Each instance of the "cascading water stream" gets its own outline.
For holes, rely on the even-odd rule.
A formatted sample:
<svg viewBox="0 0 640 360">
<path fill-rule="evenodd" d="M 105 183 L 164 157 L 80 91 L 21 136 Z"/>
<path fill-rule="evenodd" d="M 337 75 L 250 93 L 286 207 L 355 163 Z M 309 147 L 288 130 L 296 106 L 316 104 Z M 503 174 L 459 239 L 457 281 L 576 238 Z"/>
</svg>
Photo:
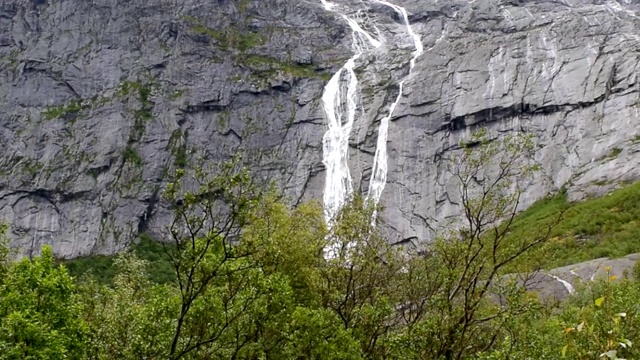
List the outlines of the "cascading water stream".
<svg viewBox="0 0 640 360">
<path fill-rule="evenodd" d="M 329 227 L 336 215 L 353 191 L 350 173 L 348 166 L 348 152 L 349 140 L 357 109 L 357 95 L 358 81 L 354 69 L 358 58 L 366 51 L 371 48 L 377 48 L 381 46 L 381 42 L 361 27 L 356 20 L 350 18 L 344 14 L 339 13 L 347 22 L 352 30 L 353 41 L 352 46 L 354 54 L 336 74 L 335 73 L 326 86 L 322 99 L 327 120 L 328 129 L 323 138 L 323 159 L 327 173 L 324 192 L 324 215 Z M 322 0 L 324 8 L 333 12 L 336 5 Z"/>
<path fill-rule="evenodd" d="M 349 139 L 357 110 L 358 80 L 354 71 L 357 61 L 365 52 L 379 48 L 382 44 L 381 38 L 377 38 L 362 27 L 357 20 L 340 11 L 339 6 L 325 0 L 321 0 L 326 10 L 336 12 L 346 20 L 352 31 L 353 41 L 352 46 L 354 54 L 332 78 L 326 86 L 322 97 L 328 129 L 323 138 L 323 159 L 327 173 L 323 198 L 324 202 L 324 216 L 330 228 L 335 217 L 353 191 L 352 183 L 348 163 Z M 417 58 L 423 53 L 424 49 L 420 38 L 412 29 L 405 9 L 383 0 L 369 0 L 391 8 L 402 16 L 405 25 L 415 47 L 413 55 L 410 61 L 410 72 L 399 84 L 399 93 L 394 103 L 390 106 L 388 114 L 381 121 L 378 132 L 378 137 L 367 199 L 377 204 L 381 197 L 387 178 L 387 143 L 389 123 L 395 109 L 403 95 L 404 84 L 414 67 Z"/>
<path fill-rule="evenodd" d="M 556 276 L 549 274 L 550 278 L 551 277 L 562 284 L 565 288 L 569 294 L 573 294 L 575 291 L 574 287 L 568 282 Z"/>
<path fill-rule="evenodd" d="M 374 0 L 376 2 L 390 7 L 400 14 L 402 17 L 408 33 L 412 38 L 415 48 L 413 55 L 410 61 L 410 70 L 406 78 L 399 82 L 399 92 L 397 98 L 391 106 L 388 115 L 383 118 L 379 126 L 377 144 L 374 158 L 373 167 L 367 199 L 369 199 L 377 205 L 379 202 L 387 180 L 387 143 L 389 123 L 394 112 L 403 95 L 404 85 L 405 81 L 411 74 L 411 72 L 415 66 L 416 60 L 424 51 L 421 39 L 412 29 L 405 9 L 382 0 Z"/>
</svg>

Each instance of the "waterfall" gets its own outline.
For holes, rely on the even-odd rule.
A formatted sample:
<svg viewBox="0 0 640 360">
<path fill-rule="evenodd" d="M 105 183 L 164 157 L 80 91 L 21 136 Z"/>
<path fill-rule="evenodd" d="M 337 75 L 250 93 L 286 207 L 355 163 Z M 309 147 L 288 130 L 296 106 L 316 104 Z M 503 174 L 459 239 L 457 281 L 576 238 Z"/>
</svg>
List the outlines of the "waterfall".
<svg viewBox="0 0 640 360">
<path fill-rule="evenodd" d="M 356 60 L 366 51 L 372 48 L 379 48 L 382 42 L 363 29 L 357 21 L 344 14 L 340 13 L 350 26 L 353 39 L 352 46 L 354 54 L 330 80 L 325 88 L 322 99 L 328 128 L 323 139 L 323 162 L 326 168 L 326 178 L 323 198 L 324 204 L 324 215 L 328 225 L 330 226 L 337 213 L 351 195 L 353 191 L 350 173 L 348 166 L 348 155 L 349 139 L 353 123 L 355 119 L 357 108 L 357 97 L 358 81 L 355 72 Z M 335 4 L 322 0 L 325 9 L 338 12 Z"/>
<path fill-rule="evenodd" d="M 569 294 L 573 294 L 575 291 L 573 286 L 568 282 L 556 276 L 549 274 L 547 274 L 551 277 L 562 284 L 565 288 Z"/>
<path fill-rule="evenodd" d="M 374 158 L 373 167 L 367 199 L 371 200 L 377 205 L 380 199 L 387 180 L 387 143 L 389 123 L 395 109 L 402 97 L 406 78 L 399 83 L 399 92 L 397 98 L 391 106 L 387 115 L 381 121 L 379 126 L 377 143 Z M 374 0 L 376 2 L 390 7 L 400 14 L 402 17 L 408 33 L 411 37 L 415 47 L 415 50 L 410 61 L 410 68 L 408 77 L 415 66 L 416 59 L 423 53 L 424 49 L 420 37 L 413 32 L 405 9 L 382 0 Z"/>
<path fill-rule="evenodd" d="M 377 37 L 363 28 L 358 21 L 358 17 L 349 16 L 346 9 L 341 9 L 339 5 L 327 1 L 321 0 L 325 9 L 339 14 L 351 28 L 353 40 L 352 44 L 353 56 L 332 77 L 325 88 L 322 100 L 326 117 L 327 130 L 323 138 L 323 162 L 326 168 L 326 177 L 323 197 L 324 205 L 324 216 L 330 228 L 338 212 L 353 193 L 353 186 L 348 164 L 348 157 L 349 139 L 358 109 L 358 91 L 359 83 L 355 72 L 356 62 L 364 53 L 380 48 L 384 40 L 381 36 Z M 381 121 L 378 131 L 378 138 L 374 157 L 372 174 L 367 199 L 377 204 L 385 187 L 387 175 L 387 144 L 389 122 L 397 105 L 402 97 L 405 78 L 399 84 L 399 94 L 389 109 L 388 113 Z M 369 0 L 391 8 L 402 16 L 407 31 L 415 47 L 410 63 L 409 77 L 418 56 L 422 54 L 424 50 L 420 38 L 412 29 L 405 9 L 383 0 Z M 365 24 L 376 29 L 372 24 Z"/>
</svg>

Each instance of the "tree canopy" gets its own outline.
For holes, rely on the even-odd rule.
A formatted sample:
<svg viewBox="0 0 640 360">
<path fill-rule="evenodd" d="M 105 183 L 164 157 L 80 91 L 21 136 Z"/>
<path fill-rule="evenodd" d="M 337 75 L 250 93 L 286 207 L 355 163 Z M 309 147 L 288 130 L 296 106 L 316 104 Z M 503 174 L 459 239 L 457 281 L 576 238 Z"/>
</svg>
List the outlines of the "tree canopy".
<svg viewBox="0 0 640 360">
<path fill-rule="evenodd" d="M 549 305 L 523 287 L 532 269 L 544 258 L 548 238 L 562 211 L 545 226 L 529 230 L 526 237 L 512 228 L 526 179 L 537 170 L 531 159 L 534 145 L 529 137 L 510 137 L 505 140 L 490 140 L 482 132 L 461 146 L 457 157 L 449 160 L 450 175 L 458 186 L 463 217 L 420 253 L 392 245 L 372 219 L 382 210 L 357 195 L 346 204 L 329 229 L 325 224 L 320 205 L 311 201 L 291 209 L 273 188 L 254 183 L 247 170 L 232 161 L 216 169 L 178 170 L 162 197 L 171 207 L 175 220 L 159 231 L 163 261 L 173 275 L 158 283 L 150 278 L 149 262 L 128 251 L 113 260 L 115 277 L 107 284 L 92 273 L 74 279 L 63 265 L 57 265 L 50 248 L 44 246 L 39 256 L 13 261 L 5 236 L 0 243 L 0 359 L 460 359 L 546 359 L 639 358 L 634 342 L 639 331 L 637 301 L 640 285 L 629 279 L 617 281 L 611 277 L 582 288 L 567 302 Z M 324 258 L 327 247 L 337 250 L 332 258 Z"/>
</svg>

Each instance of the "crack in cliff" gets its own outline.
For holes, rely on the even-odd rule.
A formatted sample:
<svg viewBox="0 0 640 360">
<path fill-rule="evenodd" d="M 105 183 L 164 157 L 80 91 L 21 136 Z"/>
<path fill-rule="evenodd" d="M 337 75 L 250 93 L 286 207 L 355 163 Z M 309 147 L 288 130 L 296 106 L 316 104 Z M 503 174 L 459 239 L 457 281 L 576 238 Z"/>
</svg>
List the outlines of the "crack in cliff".
<svg viewBox="0 0 640 360">
<path fill-rule="evenodd" d="M 216 101 L 207 101 L 197 104 L 192 104 L 194 105 L 189 104 L 183 107 L 177 109 L 183 113 L 194 114 L 196 113 L 213 111 L 214 112 L 220 112 L 224 111 L 228 109 L 229 105 L 218 104 Z"/>
<path fill-rule="evenodd" d="M 545 89 L 543 93 L 542 104 L 545 104 L 547 101 L 547 97 L 551 91 L 555 94 L 554 82 L 556 78 L 562 69 L 567 63 L 568 62 L 563 61 L 560 66 L 559 69 L 552 74 L 550 79 L 547 80 L 548 84 Z M 552 98 L 550 101 L 553 100 Z"/>
<path fill-rule="evenodd" d="M 479 111 L 451 118 L 448 123 L 441 126 L 436 132 L 441 131 L 457 131 L 472 126 L 494 122 L 521 115 L 530 115 L 551 114 L 561 112 L 569 112 L 577 109 L 591 107 L 603 103 L 612 95 L 621 93 L 637 85 L 633 83 L 624 87 L 613 89 L 608 93 L 606 92 L 590 101 L 582 101 L 575 103 L 568 103 L 539 106 L 531 103 L 521 103 L 506 107 L 501 106 L 483 109 Z"/>
<path fill-rule="evenodd" d="M 138 217 L 139 221 L 138 223 L 137 232 L 138 236 L 148 230 L 149 223 L 153 215 L 156 206 L 160 199 L 160 186 L 156 185 L 149 199 L 146 201 L 147 205 L 143 214 Z"/>
<path fill-rule="evenodd" d="M 37 188 L 32 190 L 19 190 L 6 193 L 0 196 L 0 200 L 13 195 L 22 195 L 11 205 L 14 206 L 22 199 L 32 196 L 40 198 L 45 200 L 49 203 L 54 206 L 57 211 L 59 210 L 56 204 L 70 202 L 81 199 L 91 192 L 90 190 L 75 192 L 68 192 L 52 189 Z"/>
<path fill-rule="evenodd" d="M 224 131 L 220 131 L 216 130 L 219 134 L 226 137 L 226 136 L 230 136 L 235 137 L 242 145 L 243 140 L 241 135 L 231 128 L 227 129 L 229 130 Z"/>
</svg>

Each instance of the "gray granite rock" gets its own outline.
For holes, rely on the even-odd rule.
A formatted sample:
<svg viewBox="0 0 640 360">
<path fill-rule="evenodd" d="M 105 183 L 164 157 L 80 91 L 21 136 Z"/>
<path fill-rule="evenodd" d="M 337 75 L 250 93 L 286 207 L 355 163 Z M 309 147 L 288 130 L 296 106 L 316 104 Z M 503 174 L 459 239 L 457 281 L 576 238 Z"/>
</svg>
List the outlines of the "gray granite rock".
<svg viewBox="0 0 640 360">
<path fill-rule="evenodd" d="M 638 1 L 473 1 L 421 2 L 406 0 L 405 5 L 411 11 L 416 30 L 423 35 L 426 50 L 409 81 L 407 94 L 396 111 L 389 133 L 389 180 L 382 199 L 387 209 L 384 214 L 401 239 L 422 241 L 433 237 L 435 231 L 461 211 L 456 202 L 456 187 L 451 185 L 441 159 L 451 155 L 459 141 L 479 126 L 488 126 L 491 136 L 498 137 L 518 130 L 533 134 L 537 142 L 536 160 L 542 164 L 542 171 L 524 194 L 522 208 L 563 187 L 567 187 L 570 200 L 602 195 L 624 183 L 638 179 L 639 171 L 638 59 L 640 19 L 634 14 L 640 7 Z"/>
<path fill-rule="evenodd" d="M 38 251 L 42 243 L 52 244 L 56 255 L 67 258 L 96 253 L 114 253 L 128 244 L 139 232 L 159 230 L 170 217 L 159 195 L 167 180 L 165 174 L 178 166 L 192 166 L 201 160 L 214 165 L 238 152 L 244 154 L 258 177 L 277 180 L 294 204 L 307 199 L 321 199 L 323 186 L 322 137 L 325 130 L 321 99 L 325 82 L 351 55 L 351 34 L 343 18 L 324 10 L 319 1 L 269 0 L 172 1 L 138 0 L 124 2 L 64 0 L 29 1 L 0 0 L 0 218 L 12 224 L 11 237 L 24 255 Z M 431 240 L 436 230 L 460 213 L 454 191 L 440 160 L 455 149 L 458 141 L 479 125 L 487 126 L 494 137 L 517 130 L 534 134 L 538 145 L 537 156 L 544 170 L 528 188 L 523 207 L 564 186 L 573 200 L 606 193 L 620 184 L 640 177 L 637 64 L 640 47 L 638 1 L 548 0 L 436 1 L 396 0 L 409 11 L 414 30 L 421 35 L 425 50 L 405 87 L 405 93 L 394 114 L 389 133 L 389 176 L 382 200 L 386 208 L 383 215 L 397 239 L 418 243 Z M 352 132 L 350 159 L 355 187 L 367 191 L 379 122 L 398 93 L 397 84 L 408 72 L 407 62 L 413 50 L 397 14 L 372 2 L 342 0 L 338 2 L 375 20 L 387 40 L 384 46 L 358 61 L 363 109 Z"/>
<path fill-rule="evenodd" d="M 348 51 L 342 27 L 317 4 L 294 1 L 131 1 L 115 4 L 111 1 L 4 1 L 0 1 L 0 190 L 0 219 L 12 224 L 11 236 L 24 255 L 38 251 L 42 243 L 52 244 L 56 256 L 67 258 L 97 253 L 114 253 L 128 244 L 140 231 L 160 229 L 167 219 L 166 208 L 158 196 L 166 181 L 166 174 L 179 166 L 191 166 L 203 159 L 214 165 L 242 149 L 260 177 L 278 179 L 295 201 L 300 198 L 321 156 L 322 114 L 318 101 L 325 81 Z"/>
<path fill-rule="evenodd" d="M 575 292 L 576 287 L 598 280 L 606 279 L 606 276 L 615 276 L 614 281 L 625 278 L 631 278 L 633 274 L 633 268 L 640 257 L 640 254 L 632 254 L 619 259 L 601 258 L 550 270 L 551 271 L 542 271 L 535 274 L 519 276 L 520 281 L 525 284 L 528 289 L 537 293 L 542 299 L 549 300 L 564 300 Z"/>
</svg>

